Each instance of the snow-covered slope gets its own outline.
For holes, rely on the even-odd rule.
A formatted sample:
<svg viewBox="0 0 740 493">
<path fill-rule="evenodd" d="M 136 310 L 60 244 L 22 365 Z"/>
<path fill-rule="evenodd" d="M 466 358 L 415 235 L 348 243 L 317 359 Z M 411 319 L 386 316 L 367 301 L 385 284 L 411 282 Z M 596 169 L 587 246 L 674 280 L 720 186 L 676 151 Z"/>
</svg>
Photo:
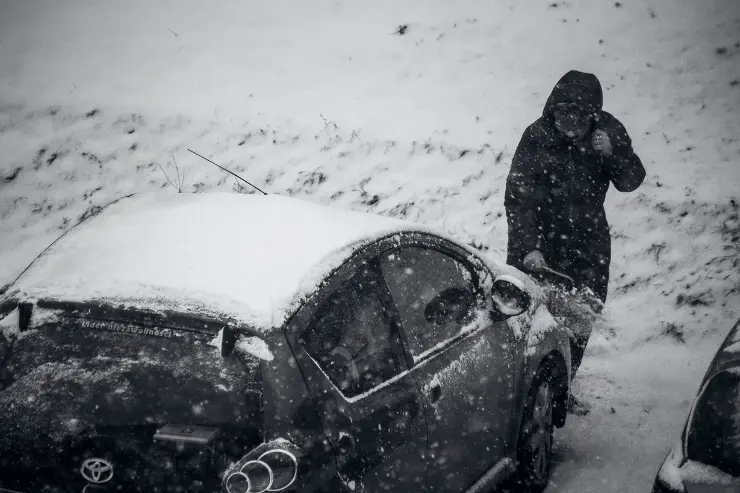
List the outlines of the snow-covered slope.
<svg viewBox="0 0 740 493">
<path fill-rule="evenodd" d="M 708 360 L 740 310 L 740 118 L 740 7 L 735 0 L 708 0 L 480 2 L 471 1 L 378 2 L 280 0 L 273 2 L 57 2 L 0 2 L 0 286 L 9 283 L 51 240 L 79 219 L 112 199 L 134 192 L 176 193 L 157 164 L 177 183 L 175 162 L 187 192 L 240 189 L 233 178 L 186 151 L 189 147 L 238 172 L 262 189 L 353 209 L 409 219 L 441 228 L 500 257 L 505 253 L 504 180 L 521 131 L 537 117 L 554 82 L 570 68 L 597 73 L 605 87 L 605 108 L 624 122 L 649 173 L 644 185 L 635 194 L 610 193 L 606 207 L 614 238 L 608 319 L 594 336 L 577 381 L 577 393 L 593 406 L 590 416 L 573 416 L 559 438 L 552 491 L 646 491 L 658 466 L 676 436 Z"/>
</svg>

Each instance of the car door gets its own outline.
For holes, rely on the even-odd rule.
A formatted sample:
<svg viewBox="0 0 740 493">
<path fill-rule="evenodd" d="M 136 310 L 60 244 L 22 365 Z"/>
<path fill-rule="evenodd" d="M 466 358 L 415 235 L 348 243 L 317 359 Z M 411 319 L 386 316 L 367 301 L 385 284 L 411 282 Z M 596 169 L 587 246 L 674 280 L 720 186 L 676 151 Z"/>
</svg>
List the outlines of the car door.
<svg viewBox="0 0 740 493">
<path fill-rule="evenodd" d="M 310 389 L 315 397 L 316 406 L 323 429 L 336 454 L 339 476 L 352 491 L 380 492 L 395 491 L 426 491 L 426 469 L 427 429 L 422 399 L 414 378 L 410 374 L 398 333 L 396 316 L 391 308 L 390 297 L 380 275 L 377 260 L 360 267 L 349 275 L 316 308 L 298 337 L 296 355 Z"/>
<path fill-rule="evenodd" d="M 429 427 L 429 467 L 428 478 L 430 491 L 462 492 L 506 455 L 513 401 L 513 359 L 511 334 L 506 324 L 491 322 L 490 298 L 484 295 L 475 271 L 462 257 L 424 246 L 408 246 L 391 250 L 381 255 L 381 270 L 396 305 L 401 322 L 402 341 L 413 363 L 412 372 L 426 401 Z"/>
</svg>

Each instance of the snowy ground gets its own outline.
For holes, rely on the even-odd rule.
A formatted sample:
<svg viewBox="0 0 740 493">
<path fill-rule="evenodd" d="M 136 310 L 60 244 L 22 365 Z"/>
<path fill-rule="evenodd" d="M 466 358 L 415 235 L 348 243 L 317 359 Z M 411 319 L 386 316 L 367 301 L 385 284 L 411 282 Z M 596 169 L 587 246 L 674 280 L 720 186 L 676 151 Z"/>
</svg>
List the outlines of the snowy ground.
<svg viewBox="0 0 740 493">
<path fill-rule="evenodd" d="M 614 240 L 608 322 L 593 338 L 577 381 L 577 394 L 594 406 L 589 416 L 572 416 L 557 438 L 556 467 L 550 492 L 648 492 L 654 473 L 677 434 L 710 357 L 740 311 L 740 118 L 740 7 L 735 0 L 670 0 L 490 2 L 428 0 L 414 3 L 280 0 L 273 2 L 62 2 L 0 0 L 0 287 L 8 283 L 52 240 L 84 215 L 122 194 L 156 190 L 175 194 L 158 165 L 176 182 L 176 162 L 187 192 L 238 188 L 231 177 L 187 152 L 189 147 L 242 174 L 262 189 L 347 208 L 406 218 L 443 229 L 502 258 L 506 248 L 503 184 L 521 132 L 538 115 L 555 81 L 570 68 L 597 73 L 605 87 L 605 108 L 624 122 L 649 173 L 645 183 L 635 194 L 610 193 L 606 206 Z"/>
</svg>

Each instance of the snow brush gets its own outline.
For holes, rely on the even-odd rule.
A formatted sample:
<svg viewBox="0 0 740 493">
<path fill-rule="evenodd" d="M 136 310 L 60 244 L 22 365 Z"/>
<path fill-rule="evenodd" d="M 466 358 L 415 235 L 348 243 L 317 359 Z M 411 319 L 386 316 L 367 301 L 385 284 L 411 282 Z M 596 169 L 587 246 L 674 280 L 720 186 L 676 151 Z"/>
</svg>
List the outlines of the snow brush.
<svg viewBox="0 0 740 493">
<path fill-rule="evenodd" d="M 575 281 L 572 277 L 560 272 L 543 265 L 541 269 L 547 272 L 558 276 L 568 280 L 575 285 Z"/>
</svg>

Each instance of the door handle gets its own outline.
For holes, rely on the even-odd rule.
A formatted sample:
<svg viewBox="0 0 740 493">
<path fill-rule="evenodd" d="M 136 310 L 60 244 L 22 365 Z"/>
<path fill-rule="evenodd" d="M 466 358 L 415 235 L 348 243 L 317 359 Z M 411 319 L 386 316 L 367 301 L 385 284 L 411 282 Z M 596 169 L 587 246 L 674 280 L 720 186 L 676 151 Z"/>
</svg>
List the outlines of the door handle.
<svg viewBox="0 0 740 493">
<path fill-rule="evenodd" d="M 441 384 L 437 382 L 437 383 L 432 384 L 429 390 L 429 397 L 431 402 L 434 403 L 438 402 L 442 396 L 442 391 Z"/>
</svg>

